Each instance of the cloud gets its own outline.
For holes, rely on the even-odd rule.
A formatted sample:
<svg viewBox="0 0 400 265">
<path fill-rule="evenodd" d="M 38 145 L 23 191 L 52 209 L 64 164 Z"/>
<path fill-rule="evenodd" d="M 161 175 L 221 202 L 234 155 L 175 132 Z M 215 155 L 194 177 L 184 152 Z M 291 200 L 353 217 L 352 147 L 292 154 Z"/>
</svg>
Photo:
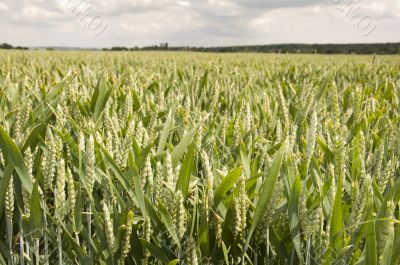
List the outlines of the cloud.
<svg viewBox="0 0 400 265">
<path fill-rule="evenodd" d="M 291 42 L 377 42 L 400 41 L 400 35 L 398 31 L 400 27 L 400 0 L 322 0 L 167 0 L 82 0 L 84 5 L 79 8 L 81 13 L 85 11 L 83 7 L 91 6 L 90 15 L 86 20 L 98 16 L 107 27 L 100 36 L 94 36 L 82 19 L 66 7 L 66 2 L 71 5 L 79 0 L 3 0 L 0 4 L 0 26 L 4 29 L 0 37 L 0 42 L 10 42 L 18 45 L 41 46 L 47 45 L 68 46 L 100 47 L 121 45 L 126 46 L 154 45 L 166 40 L 172 45 L 188 45 L 203 46 L 255 44 Z M 376 28 L 370 36 L 364 36 L 347 20 L 344 5 L 348 8 L 362 8 L 365 15 L 372 17 L 376 23 Z"/>
<path fill-rule="evenodd" d="M 280 9 L 284 8 L 305 7 L 320 4 L 326 5 L 328 1 L 312 0 L 300 0 L 296 1 L 290 0 L 264 0 L 266 1 L 260 0 L 236 0 L 232 2 L 234 2 L 238 3 L 241 7 L 255 9 L 253 8 L 260 9 Z"/>
<path fill-rule="evenodd" d="M 8 11 L 9 10 L 7 5 L 5 3 L 1 3 L 0 1 L 0 11 Z"/>
</svg>

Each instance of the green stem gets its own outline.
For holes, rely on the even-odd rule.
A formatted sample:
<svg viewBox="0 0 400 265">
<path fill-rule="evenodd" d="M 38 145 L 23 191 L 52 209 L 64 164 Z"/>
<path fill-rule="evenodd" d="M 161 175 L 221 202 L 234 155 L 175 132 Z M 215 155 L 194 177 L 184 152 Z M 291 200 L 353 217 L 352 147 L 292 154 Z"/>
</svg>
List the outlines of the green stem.
<svg viewBox="0 0 400 265">
<path fill-rule="evenodd" d="M 88 251 L 90 259 L 93 260 L 93 255 L 90 242 L 92 233 L 91 224 L 92 226 L 91 213 L 91 205 L 89 201 L 89 203 L 87 212 L 87 216 L 88 234 Z"/>
<path fill-rule="evenodd" d="M 61 235 L 62 229 L 61 231 L 61 226 L 58 226 L 57 230 L 58 232 L 57 240 L 58 244 L 58 253 L 59 261 L 59 265 L 62 265 L 63 264 L 62 251 L 62 240 Z"/>
<path fill-rule="evenodd" d="M 310 246 L 311 240 L 310 237 L 307 241 L 307 245 L 306 258 L 306 265 L 309 265 L 310 263 Z"/>
<path fill-rule="evenodd" d="M 269 263 L 270 248 L 269 247 L 269 228 L 267 228 L 267 239 L 266 246 L 267 244 L 266 253 L 266 264 L 268 265 Z"/>
<path fill-rule="evenodd" d="M 44 229 L 43 233 L 44 231 L 44 263 L 45 265 L 49 265 L 49 246 L 48 237 L 46 232 Z M 46 199 L 45 197 L 43 205 L 45 210 L 43 211 L 44 227 L 48 227 L 46 211 Z"/>
<path fill-rule="evenodd" d="M 290 265 L 293 265 L 294 264 L 295 254 L 295 249 L 293 246 L 292 248 L 290 260 Z"/>
<path fill-rule="evenodd" d="M 36 255 L 35 259 L 36 257 L 35 261 L 36 259 L 36 265 L 39 265 L 40 263 L 40 256 L 39 249 L 40 243 L 39 238 L 37 238 L 35 244 L 35 253 L 36 251 L 35 257 Z"/>
<path fill-rule="evenodd" d="M 7 233 L 8 241 L 10 256 L 11 257 L 9 263 L 10 265 L 14 265 L 14 257 L 12 243 L 13 229 L 12 222 L 11 218 L 10 220 L 6 211 L 6 219 Z"/>
<path fill-rule="evenodd" d="M 26 248 L 25 252 L 27 256 L 28 257 L 32 258 L 32 254 L 30 250 L 29 241 L 28 239 L 25 243 L 25 248 Z"/>
<path fill-rule="evenodd" d="M 79 247 L 80 244 L 79 237 L 78 233 L 75 233 L 75 238 L 76 242 L 78 245 Z"/>
<path fill-rule="evenodd" d="M 19 224 L 20 228 L 20 234 L 19 238 L 20 242 L 20 265 L 24 265 L 24 245 L 23 230 L 22 221 L 22 217 L 21 215 Z"/>
</svg>

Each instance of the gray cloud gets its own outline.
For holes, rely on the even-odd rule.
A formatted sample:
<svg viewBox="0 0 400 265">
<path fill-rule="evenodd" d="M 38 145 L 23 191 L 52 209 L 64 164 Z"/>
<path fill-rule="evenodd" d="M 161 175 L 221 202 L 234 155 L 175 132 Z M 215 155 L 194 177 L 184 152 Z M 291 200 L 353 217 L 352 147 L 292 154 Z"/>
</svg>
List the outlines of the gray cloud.
<svg viewBox="0 0 400 265">
<path fill-rule="evenodd" d="M 108 26 L 104 33 L 97 37 L 90 33 L 87 26 L 75 15 L 65 8 L 62 1 L 81 1 L 77 0 L 3 0 L 0 4 L 0 26 L 3 30 L 0 36 L 0 42 L 9 42 L 13 44 L 35 46 L 54 45 L 94 47 L 114 46 L 118 45 L 133 46 L 153 45 L 166 40 L 172 45 L 196 45 L 201 46 L 254 44 L 292 42 L 376 42 L 400 41 L 400 0 L 352 0 L 348 6 L 353 8 L 362 7 L 364 14 L 373 17 L 377 25 L 375 31 L 367 37 L 363 36 L 346 19 L 346 12 L 339 8 L 345 0 L 193 0 L 112 0 L 83 0 L 86 6 L 90 6 L 94 14 L 100 16 Z"/>
<path fill-rule="evenodd" d="M 328 3 L 327 1 L 309 0 L 300 0 L 296 1 L 290 0 L 264 0 L 266 1 L 260 0 L 235 0 L 237 1 L 232 1 L 237 3 L 241 6 L 247 8 L 267 9 L 288 8 L 299 7 L 303 7 L 315 5 L 320 4 L 326 5 Z"/>
</svg>

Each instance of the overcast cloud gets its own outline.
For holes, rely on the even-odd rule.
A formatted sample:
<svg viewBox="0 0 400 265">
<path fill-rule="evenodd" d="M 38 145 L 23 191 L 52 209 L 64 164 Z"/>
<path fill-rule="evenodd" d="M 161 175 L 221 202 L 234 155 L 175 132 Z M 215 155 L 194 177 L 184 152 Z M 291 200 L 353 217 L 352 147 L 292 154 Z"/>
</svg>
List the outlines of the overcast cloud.
<svg viewBox="0 0 400 265">
<path fill-rule="evenodd" d="M 328 43 L 381 42 L 400 42 L 400 0 L 237 0 L 68 0 L 0 0 L 0 43 L 7 42 L 14 45 L 35 46 L 78 46 L 82 47 L 139 46 L 152 45 L 167 41 L 171 46 L 203 46 L 290 43 Z M 77 9 L 71 12 L 71 5 L 81 2 Z M 362 14 L 355 18 L 348 15 L 352 12 Z M 89 14 L 82 20 L 82 13 L 87 9 Z M 77 10 L 81 10 L 80 17 L 76 14 Z"/>
</svg>

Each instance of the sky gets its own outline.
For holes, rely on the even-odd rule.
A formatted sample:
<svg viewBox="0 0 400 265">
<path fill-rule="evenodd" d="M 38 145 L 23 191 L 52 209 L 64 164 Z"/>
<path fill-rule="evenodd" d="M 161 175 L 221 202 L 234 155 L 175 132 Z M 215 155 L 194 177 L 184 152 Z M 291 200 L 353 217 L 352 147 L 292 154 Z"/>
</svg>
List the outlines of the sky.
<svg viewBox="0 0 400 265">
<path fill-rule="evenodd" d="M 162 42 L 168 42 L 170 46 L 220 46 L 287 43 L 359 43 L 400 42 L 400 0 L 222 0 L 54 0 L 0 0 L 0 43 L 6 42 L 16 46 L 19 45 L 32 47 L 55 46 L 80 47 L 102 47 L 123 46 L 127 47 L 157 45 Z"/>
</svg>

